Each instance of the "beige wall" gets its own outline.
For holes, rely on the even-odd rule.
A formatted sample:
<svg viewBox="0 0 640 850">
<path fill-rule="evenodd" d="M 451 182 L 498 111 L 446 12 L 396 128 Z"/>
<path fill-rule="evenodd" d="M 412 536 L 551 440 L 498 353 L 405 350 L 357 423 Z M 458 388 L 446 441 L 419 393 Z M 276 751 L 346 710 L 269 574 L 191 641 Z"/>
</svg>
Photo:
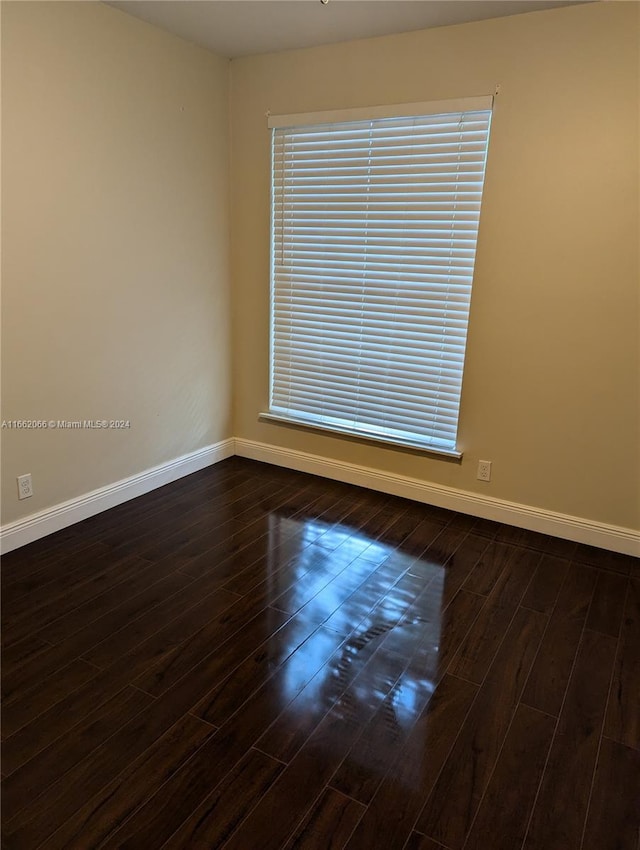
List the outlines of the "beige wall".
<svg viewBox="0 0 640 850">
<path fill-rule="evenodd" d="M 231 436 L 228 263 L 228 62 L 109 7 L 96 3 L 2 2 L 2 365 L 3 419 L 129 419 L 132 427 L 125 431 L 2 431 L 2 520 L 4 524 Z M 32 472 L 35 496 L 18 503 L 15 476 Z"/>
<path fill-rule="evenodd" d="M 308 452 L 602 522 L 638 529 L 640 488 L 638 194 L 638 9 L 637 4 L 606 2 L 351 43 L 232 61 L 232 253 L 234 360 L 234 431 L 236 436 Z M 495 108 L 478 249 L 459 434 L 464 456 L 462 464 L 257 421 L 268 402 L 269 222 L 269 135 L 264 112 L 285 113 L 488 94 L 501 85 Z M 475 479 L 478 458 L 493 460 L 493 481 L 487 485 Z"/>
<path fill-rule="evenodd" d="M 2 394 L 4 419 L 130 419 L 130 431 L 2 431 L 2 522 L 10 522 L 233 435 L 617 525 L 640 527 L 638 183 L 638 7 L 630 3 L 601 3 L 327 47 L 236 60 L 231 63 L 232 133 L 231 254 L 233 369 L 229 341 L 228 62 L 128 16 L 98 3 L 2 3 Z M 495 111 L 478 252 L 460 427 L 461 463 L 257 421 L 268 397 L 269 221 L 269 139 L 264 112 L 293 112 L 491 93 L 497 82 L 502 86 Z M 31 471 L 36 496 L 18 503 L 14 478 Z M 487 486 L 474 478 L 478 458 L 493 460 L 493 481 Z"/>
</svg>

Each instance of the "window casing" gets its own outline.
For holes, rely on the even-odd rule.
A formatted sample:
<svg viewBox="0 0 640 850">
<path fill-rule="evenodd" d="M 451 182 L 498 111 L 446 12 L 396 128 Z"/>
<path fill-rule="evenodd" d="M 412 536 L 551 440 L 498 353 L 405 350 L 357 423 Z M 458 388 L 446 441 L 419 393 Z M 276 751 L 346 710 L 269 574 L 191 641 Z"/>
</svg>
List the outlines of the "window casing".
<svg viewBox="0 0 640 850">
<path fill-rule="evenodd" d="M 467 329 L 491 115 L 491 97 L 269 119 L 272 130 L 271 370 L 269 418 L 459 456 L 456 443 Z"/>
</svg>

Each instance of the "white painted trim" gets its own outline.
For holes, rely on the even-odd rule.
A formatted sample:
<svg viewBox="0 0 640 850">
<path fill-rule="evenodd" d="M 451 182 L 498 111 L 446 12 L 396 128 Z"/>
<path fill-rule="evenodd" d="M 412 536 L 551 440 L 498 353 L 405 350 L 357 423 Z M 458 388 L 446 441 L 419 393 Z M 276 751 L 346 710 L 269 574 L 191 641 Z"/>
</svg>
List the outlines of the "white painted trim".
<svg viewBox="0 0 640 850">
<path fill-rule="evenodd" d="M 511 525 L 609 550 L 640 557 L 640 532 L 634 530 L 524 505 L 374 469 L 245 439 L 235 438 L 236 455 L 321 476 Z"/>
<path fill-rule="evenodd" d="M 416 116 L 433 115 L 471 111 L 482 111 L 491 110 L 493 105 L 493 95 L 424 102 L 405 103 L 315 112 L 273 115 L 267 112 L 267 128 L 297 127 L 336 123 Z"/>
<path fill-rule="evenodd" d="M 4 526 L 0 531 L 0 549 L 5 553 L 218 462 L 236 454 L 240 456 L 321 476 L 480 517 L 630 555 L 640 557 L 640 532 L 630 529 L 537 508 L 340 461 L 240 438 L 229 438 L 84 495 Z"/>
<path fill-rule="evenodd" d="M 277 422 L 332 434 L 345 435 L 389 446 L 398 446 L 408 448 L 426 453 L 461 459 L 464 454 L 454 449 L 448 450 L 423 443 L 413 442 L 406 440 L 384 437 L 363 431 L 325 424 L 321 424 L 293 416 L 283 415 L 265 411 L 259 414 L 260 420 Z"/>
<path fill-rule="evenodd" d="M 3 526 L 0 532 L 0 549 L 5 553 L 104 511 L 234 455 L 236 443 L 232 437 L 185 455 L 132 476 Z"/>
</svg>

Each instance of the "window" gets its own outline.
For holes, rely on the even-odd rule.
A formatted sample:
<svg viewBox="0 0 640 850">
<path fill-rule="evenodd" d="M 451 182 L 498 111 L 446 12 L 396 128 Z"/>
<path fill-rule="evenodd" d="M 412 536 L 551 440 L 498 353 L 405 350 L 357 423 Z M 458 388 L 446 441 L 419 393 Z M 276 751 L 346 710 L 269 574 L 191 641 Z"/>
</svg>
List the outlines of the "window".
<svg viewBox="0 0 640 850">
<path fill-rule="evenodd" d="M 270 418 L 460 456 L 456 442 L 469 309 L 492 104 L 491 97 L 340 112 L 272 117 L 272 308 Z"/>
</svg>

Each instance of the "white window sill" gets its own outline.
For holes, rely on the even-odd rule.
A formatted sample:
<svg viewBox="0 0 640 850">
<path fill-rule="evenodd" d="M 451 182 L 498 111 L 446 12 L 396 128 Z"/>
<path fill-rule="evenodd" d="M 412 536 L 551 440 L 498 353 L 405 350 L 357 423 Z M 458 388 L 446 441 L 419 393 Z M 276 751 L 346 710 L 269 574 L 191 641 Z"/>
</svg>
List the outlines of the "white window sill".
<svg viewBox="0 0 640 850">
<path fill-rule="evenodd" d="M 333 435 L 349 437 L 377 443 L 388 446 L 417 450 L 426 454 L 442 456 L 459 460 L 463 456 L 462 452 L 455 450 L 450 450 L 432 446 L 424 443 L 401 440 L 390 437 L 383 437 L 354 429 L 353 431 L 328 425 L 320 424 L 301 418 L 297 418 L 269 412 L 261 412 L 258 419 L 291 426 L 301 427 L 327 433 Z"/>
</svg>

